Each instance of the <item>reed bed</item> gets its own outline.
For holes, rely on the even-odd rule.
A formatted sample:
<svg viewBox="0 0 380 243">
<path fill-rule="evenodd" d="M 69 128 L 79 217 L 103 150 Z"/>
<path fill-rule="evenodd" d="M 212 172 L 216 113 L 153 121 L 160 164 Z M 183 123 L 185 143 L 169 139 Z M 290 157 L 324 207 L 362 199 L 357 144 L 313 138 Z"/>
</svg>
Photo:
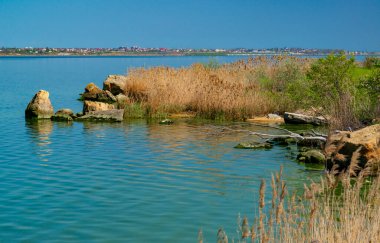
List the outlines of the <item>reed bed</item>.
<svg viewBox="0 0 380 243">
<path fill-rule="evenodd" d="M 288 194 L 286 183 L 282 178 L 282 170 L 272 177 L 269 188 L 263 179 L 259 191 L 258 215 L 254 215 L 254 224 L 250 225 L 247 216 L 240 221 L 239 225 L 240 239 L 230 239 L 230 242 L 308 242 L 316 243 L 329 242 L 341 243 L 374 242 L 380 242 L 380 177 L 366 178 L 364 169 L 354 180 L 349 172 L 338 175 L 332 171 L 318 183 L 313 182 L 309 185 L 304 185 L 304 194 Z M 228 235 L 220 228 L 217 235 L 217 242 L 224 243 L 228 242 Z M 265 198 L 265 192 L 268 188 L 271 192 L 271 198 Z M 199 242 L 203 241 L 202 237 Z"/>
<path fill-rule="evenodd" d="M 203 64 L 194 64 L 189 67 L 177 68 L 164 67 L 136 68 L 128 71 L 126 86 L 127 95 L 131 98 L 131 102 L 140 104 L 151 113 L 169 113 L 192 112 L 201 117 L 213 119 L 224 118 L 236 120 L 243 120 L 250 117 L 275 112 L 280 112 L 296 108 L 296 104 L 291 102 L 283 95 L 276 95 L 285 90 L 288 83 L 294 82 L 304 77 L 310 63 L 309 59 L 291 57 L 278 56 L 274 57 L 258 57 L 227 64 L 220 65 L 214 62 Z"/>
</svg>

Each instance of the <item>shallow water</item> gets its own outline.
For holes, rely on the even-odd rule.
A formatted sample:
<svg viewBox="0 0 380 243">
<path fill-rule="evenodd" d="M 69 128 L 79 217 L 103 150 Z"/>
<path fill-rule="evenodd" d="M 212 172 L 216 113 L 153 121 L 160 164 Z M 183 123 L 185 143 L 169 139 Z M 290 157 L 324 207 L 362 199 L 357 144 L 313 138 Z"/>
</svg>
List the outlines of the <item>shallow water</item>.
<svg viewBox="0 0 380 243">
<path fill-rule="evenodd" d="M 255 213 L 258 189 L 261 178 L 267 179 L 283 165 L 285 177 L 292 189 L 301 187 L 309 177 L 318 177 L 321 172 L 310 169 L 294 161 L 293 150 L 279 146 L 269 150 L 240 150 L 232 148 L 238 143 L 255 139 L 243 133 L 220 133 L 220 126 L 241 126 L 250 130 L 274 133 L 278 131 L 243 123 L 215 123 L 204 121 L 179 120 L 172 126 L 159 125 L 154 121 L 139 120 L 122 123 L 68 123 L 46 121 L 30 122 L 24 120 L 24 110 L 31 97 L 40 89 L 49 90 L 54 109 L 68 107 L 77 112 L 81 110 L 81 103 L 76 99 L 87 83 L 94 82 L 100 86 L 107 74 L 124 74 L 129 67 L 161 65 L 185 66 L 195 62 L 208 62 L 209 57 L 67 58 L 0 58 L 1 119 L 0 124 L 1 145 L 0 150 L 0 242 L 66 242 L 70 241 L 99 242 L 196 242 L 198 229 L 202 228 L 206 242 L 213 242 L 218 228 L 223 226 L 230 238 L 239 238 L 236 234 L 236 220 L 239 214 L 249 216 L 251 223 Z M 242 57 L 217 57 L 218 62 L 229 62 Z"/>
</svg>

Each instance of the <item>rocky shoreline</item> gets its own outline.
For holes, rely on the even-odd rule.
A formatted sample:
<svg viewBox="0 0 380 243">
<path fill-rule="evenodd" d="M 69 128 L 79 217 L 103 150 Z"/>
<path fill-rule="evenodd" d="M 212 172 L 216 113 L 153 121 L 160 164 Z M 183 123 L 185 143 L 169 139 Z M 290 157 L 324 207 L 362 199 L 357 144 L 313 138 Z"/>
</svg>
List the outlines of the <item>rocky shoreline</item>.
<svg viewBox="0 0 380 243">
<path fill-rule="evenodd" d="M 329 170 L 345 171 L 349 170 L 351 175 L 357 175 L 361 170 L 365 170 L 366 174 L 371 175 L 376 174 L 379 169 L 380 147 L 380 124 L 376 124 L 354 132 L 346 131 L 341 132 L 339 131 L 329 135 L 311 134 L 298 134 L 290 132 L 289 136 L 285 135 L 270 138 L 265 143 L 249 142 L 243 142 L 238 144 L 235 148 L 244 149 L 270 149 L 275 145 L 289 145 L 296 144 L 299 152 L 297 158 L 298 162 L 322 164 Z M 83 107 L 82 112 L 74 113 L 71 109 L 65 108 L 60 109 L 54 113 L 54 109 L 50 100 L 48 91 L 42 90 L 37 92 L 27 106 L 25 113 L 26 119 L 50 119 L 53 121 L 62 121 L 66 122 L 79 121 L 98 121 L 121 122 L 129 118 L 129 112 L 126 112 L 124 108 L 131 104 L 131 98 L 125 87 L 128 81 L 125 76 L 117 75 L 109 75 L 103 84 L 102 90 L 93 83 L 88 84 L 84 89 L 84 93 L 80 94 L 80 98 L 83 102 Z M 324 117 L 319 116 L 285 112 L 283 116 L 275 114 L 269 114 L 265 116 L 252 118 L 246 120 L 250 122 L 272 124 L 279 124 L 283 123 L 292 124 L 310 124 L 314 126 L 323 126 L 328 125 L 328 120 Z M 171 124 L 174 122 L 169 119 L 163 119 L 158 124 Z M 192 118 L 193 114 L 182 114 L 176 117 Z"/>
</svg>

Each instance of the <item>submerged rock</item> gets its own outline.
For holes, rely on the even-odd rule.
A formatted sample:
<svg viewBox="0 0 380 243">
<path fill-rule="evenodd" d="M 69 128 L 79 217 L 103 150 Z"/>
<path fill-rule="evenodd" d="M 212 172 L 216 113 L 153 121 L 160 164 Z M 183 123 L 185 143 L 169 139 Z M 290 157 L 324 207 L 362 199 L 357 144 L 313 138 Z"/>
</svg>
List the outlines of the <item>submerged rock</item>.
<svg viewBox="0 0 380 243">
<path fill-rule="evenodd" d="M 356 173 L 367 167 L 367 174 L 376 174 L 380 167 L 380 124 L 376 124 L 353 132 L 344 131 L 331 135 L 330 140 L 326 148 L 327 154 L 327 168 L 331 169 L 335 164 L 339 166 L 337 170 L 344 171 L 351 165 L 353 165 L 352 171 Z"/>
<path fill-rule="evenodd" d="M 120 109 L 113 109 L 111 110 L 97 111 L 93 111 L 86 114 L 82 116 L 77 118 L 77 120 L 81 120 L 100 121 L 106 121 L 119 122 L 123 121 L 123 116 L 124 110 Z"/>
<path fill-rule="evenodd" d="M 304 152 L 301 152 L 297 157 L 298 161 L 306 163 L 322 164 L 325 163 L 326 159 L 324 154 L 320 151 L 318 150 L 312 149 Z"/>
<path fill-rule="evenodd" d="M 49 98 L 49 92 L 44 90 L 41 90 L 37 92 L 29 103 L 25 111 L 25 117 L 28 118 L 45 119 L 49 119 L 54 115 L 54 111 L 53 107 Z"/>
<path fill-rule="evenodd" d="M 51 117 L 51 120 L 58 121 L 72 121 L 75 116 L 72 110 L 70 109 L 61 109 L 57 111 L 54 116 Z"/>
<path fill-rule="evenodd" d="M 234 148 L 241 149 L 268 149 L 272 148 L 272 144 L 271 144 L 267 142 L 262 143 L 258 142 L 242 142 L 235 146 Z"/>
<path fill-rule="evenodd" d="M 111 110 L 115 109 L 115 106 L 112 104 L 101 102 L 94 101 L 90 101 L 86 100 L 83 105 L 83 113 L 86 114 L 90 112 L 96 111 L 100 111 Z"/>
<path fill-rule="evenodd" d="M 110 91 L 113 95 L 124 94 L 126 93 L 126 84 L 127 80 L 125 76 L 119 75 L 109 75 L 103 84 L 103 90 L 105 90 Z"/>
<path fill-rule="evenodd" d="M 285 111 L 284 116 L 285 123 L 292 124 L 310 124 L 319 126 L 320 125 L 327 125 L 328 123 L 328 122 L 324 117 L 318 116 L 310 116 L 301 114 L 286 112 Z"/>
</svg>

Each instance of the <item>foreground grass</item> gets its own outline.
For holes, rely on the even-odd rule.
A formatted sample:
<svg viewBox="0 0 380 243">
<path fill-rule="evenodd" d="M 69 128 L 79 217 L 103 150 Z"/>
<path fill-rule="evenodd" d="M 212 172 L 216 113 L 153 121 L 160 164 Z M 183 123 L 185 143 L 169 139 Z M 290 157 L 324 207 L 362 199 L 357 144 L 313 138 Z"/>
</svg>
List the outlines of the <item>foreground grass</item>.
<svg viewBox="0 0 380 243">
<path fill-rule="evenodd" d="M 365 179 L 364 172 L 353 180 L 347 173 L 339 176 L 329 174 L 318 183 L 312 183 L 306 187 L 302 196 L 295 194 L 288 195 L 286 184 L 281 178 L 281 172 L 272 177 L 269 188 L 265 185 L 268 183 L 262 180 L 259 192 L 258 216 L 253 220 L 254 224 L 250 225 L 247 216 L 242 220 L 239 229 L 242 238 L 231 241 L 236 242 L 330 242 L 353 242 L 380 242 L 380 177 Z M 217 242 L 227 242 L 229 236 L 220 228 Z M 267 189 L 271 190 L 271 198 L 265 198 L 265 193 Z M 200 237 L 199 242 L 204 241 Z"/>
</svg>

